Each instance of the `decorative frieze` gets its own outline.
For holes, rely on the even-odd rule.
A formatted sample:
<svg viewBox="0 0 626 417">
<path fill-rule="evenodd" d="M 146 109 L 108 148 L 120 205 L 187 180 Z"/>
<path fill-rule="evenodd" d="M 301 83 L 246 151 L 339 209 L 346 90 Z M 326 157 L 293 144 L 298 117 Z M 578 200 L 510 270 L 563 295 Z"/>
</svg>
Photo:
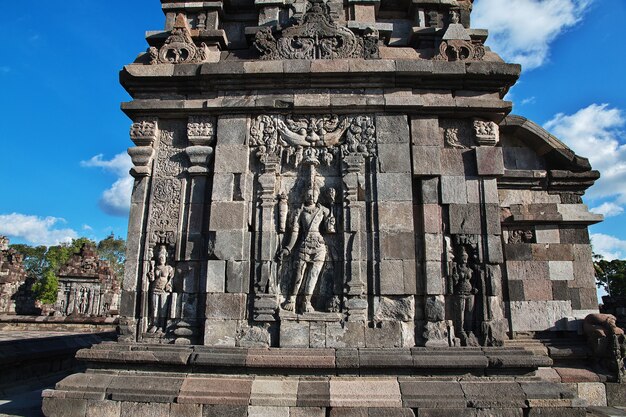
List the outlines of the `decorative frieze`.
<svg viewBox="0 0 626 417">
<path fill-rule="evenodd" d="M 182 14 L 178 14 L 174 25 L 170 33 L 163 46 L 159 49 L 155 47 L 150 47 L 148 52 L 150 57 L 150 64 L 169 64 L 192 63 L 199 63 L 206 60 L 208 52 L 208 46 L 203 41 L 198 48 L 193 41 L 186 17 Z"/>
<path fill-rule="evenodd" d="M 499 143 L 499 128 L 498 124 L 492 121 L 474 120 L 473 124 L 476 144 L 480 146 L 494 146 Z"/>
<path fill-rule="evenodd" d="M 295 25 L 279 31 L 278 36 L 274 36 L 271 28 L 263 28 L 257 33 L 254 44 L 261 54 L 261 58 L 265 60 L 294 59 L 328 59 L 357 58 L 374 59 L 379 58 L 379 50 L 378 46 L 379 34 L 375 29 L 365 30 L 363 36 L 357 36 L 349 29 L 334 22 L 328 4 L 320 0 L 310 0 L 307 5 L 307 10 Z"/>
</svg>

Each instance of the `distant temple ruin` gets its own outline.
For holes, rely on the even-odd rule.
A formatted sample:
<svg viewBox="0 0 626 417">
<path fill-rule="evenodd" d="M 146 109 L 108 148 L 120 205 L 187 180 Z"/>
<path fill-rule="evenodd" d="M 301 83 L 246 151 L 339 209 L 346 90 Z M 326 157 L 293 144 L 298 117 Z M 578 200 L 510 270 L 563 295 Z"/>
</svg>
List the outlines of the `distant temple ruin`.
<svg viewBox="0 0 626 417">
<path fill-rule="evenodd" d="M 85 243 L 81 248 L 79 252 L 74 254 L 66 264 L 59 269 L 58 276 L 58 294 L 55 309 L 56 313 L 65 316 L 103 316 L 116 315 L 119 307 L 119 287 L 112 270 L 107 261 L 100 260 L 93 245 Z"/>
<path fill-rule="evenodd" d="M 34 279 L 28 277 L 23 265 L 23 256 L 13 249 L 9 248 L 9 239 L 0 235 L 0 314 L 39 314 L 39 310 L 35 305 L 35 301 L 31 289 Z"/>
</svg>

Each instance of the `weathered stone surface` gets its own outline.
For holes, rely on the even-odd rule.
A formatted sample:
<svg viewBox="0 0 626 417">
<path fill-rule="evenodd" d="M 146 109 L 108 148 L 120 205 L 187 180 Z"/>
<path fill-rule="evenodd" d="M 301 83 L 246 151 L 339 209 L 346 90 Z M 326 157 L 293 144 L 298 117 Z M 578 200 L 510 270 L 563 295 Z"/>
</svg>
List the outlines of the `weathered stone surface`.
<svg viewBox="0 0 626 417">
<path fill-rule="evenodd" d="M 204 344 L 208 346 L 215 346 L 234 347 L 236 342 L 236 336 L 238 324 L 236 320 L 207 320 L 205 324 L 205 329 Z"/>
<path fill-rule="evenodd" d="M 605 386 L 603 383 L 587 382 L 581 382 L 577 384 L 578 392 L 578 397 L 584 400 L 586 400 L 589 406 L 596 406 L 603 407 L 607 406 L 607 398 Z"/>
<path fill-rule="evenodd" d="M 206 287 L 205 291 L 208 293 L 214 293 L 224 292 L 226 283 L 225 279 L 226 269 L 226 262 L 221 260 L 211 260 L 207 262 L 207 270 Z"/>
<path fill-rule="evenodd" d="M 556 330 L 564 329 L 566 325 L 563 318 L 571 316 L 572 312 L 570 301 L 513 301 L 510 304 L 512 327 L 512 331 L 533 331 Z"/>
<path fill-rule="evenodd" d="M 44 414 L 49 417 L 83 417 L 86 415 L 87 399 L 65 398 L 62 399 L 58 398 L 43 397 L 43 401 L 42 410 Z"/>
<path fill-rule="evenodd" d="M 441 176 L 441 203 L 446 204 L 452 204 L 465 205 L 467 202 L 467 192 L 465 178 L 461 176 Z"/>
<path fill-rule="evenodd" d="M 412 142 L 414 145 L 425 146 L 430 146 L 441 147 L 443 144 L 443 137 L 440 130 L 438 117 L 411 117 L 411 132 Z"/>
<path fill-rule="evenodd" d="M 501 147 L 482 147 L 482 146 L 475 149 L 476 154 L 478 175 L 483 176 L 500 176 L 504 175 L 504 167 L 502 149 Z"/>
<path fill-rule="evenodd" d="M 384 173 L 377 175 L 378 199 L 384 201 L 412 201 L 412 189 L 411 174 L 407 173 Z"/>
<path fill-rule="evenodd" d="M 432 176 L 441 174 L 441 150 L 439 147 L 429 146 L 412 146 L 412 158 L 413 174 L 417 176 Z"/>
<path fill-rule="evenodd" d="M 248 409 L 248 417 L 290 417 L 289 407 L 267 406 L 259 406 L 251 405 Z"/>
<path fill-rule="evenodd" d="M 143 403 L 123 402 L 121 405 L 121 412 L 120 417 L 133 417 L 137 416 L 156 417 L 170 417 L 170 405 L 166 403 Z"/>
<path fill-rule="evenodd" d="M 605 383 L 606 390 L 607 404 L 612 407 L 618 406 L 622 407 L 626 406 L 626 391 L 625 387 L 621 384 L 617 383 Z"/>
<path fill-rule="evenodd" d="M 202 417 L 248 417 L 248 406 L 219 405 L 203 405 L 203 412 Z"/>
<path fill-rule="evenodd" d="M 295 378 L 289 378 L 267 377 L 257 376 L 252 384 L 250 400 L 250 405 L 255 406 L 289 407 L 297 405 L 297 396 L 299 379 Z"/>
<path fill-rule="evenodd" d="M 250 399 L 252 383 L 253 379 L 244 377 L 238 378 L 215 377 L 197 378 L 186 378 L 182 386 L 178 397 L 177 402 L 182 404 L 186 403 L 197 404 L 218 404 L 241 405 L 248 405 Z"/>
<path fill-rule="evenodd" d="M 297 407 L 326 407 L 330 406 L 330 387 L 329 378 L 321 377 L 302 377 L 299 382 L 297 396 Z"/>
<path fill-rule="evenodd" d="M 206 295 L 207 299 L 205 317 L 209 319 L 243 320 L 246 315 L 246 308 L 247 296 L 244 294 L 211 293 Z"/>
<path fill-rule="evenodd" d="M 308 321 L 294 321 L 288 320 L 281 323 L 280 331 L 281 347 L 302 348 L 309 348 L 310 330 L 310 326 Z"/>
<path fill-rule="evenodd" d="M 435 409 L 463 408 L 467 405 L 464 393 L 459 382 L 453 381 L 438 381 L 412 380 L 407 378 L 405 379 L 400 379 L 400 386 L 402 397 L 404 407 L 413 408 L 437 408 Z"/>
<path fill-rule="evenodd" d="M 394 378 L 361 378 L 333 377 L 330 381 L 330 401 L 331 407 L 357 407 L 361 408 L 378 407 L 386 407 L 393 408 L 402 406 L 400 390 L 398 381 Z"/>
<path fill-rule="evenodd" d="M 407 152 L 410 148 L 406 145 L 401 146 L 398 144 L 378 144 L 378 159 L 381 173 L 411 173 L 411 160 Z"/>
<path fill-rule="evenodd" d="M 409 125 L 407 117 L 403 115 L 381 115 L 376 117 L 377 137 L 379 143 L 384 144 L 407 143 L 410 141 Z"/>
</svg>

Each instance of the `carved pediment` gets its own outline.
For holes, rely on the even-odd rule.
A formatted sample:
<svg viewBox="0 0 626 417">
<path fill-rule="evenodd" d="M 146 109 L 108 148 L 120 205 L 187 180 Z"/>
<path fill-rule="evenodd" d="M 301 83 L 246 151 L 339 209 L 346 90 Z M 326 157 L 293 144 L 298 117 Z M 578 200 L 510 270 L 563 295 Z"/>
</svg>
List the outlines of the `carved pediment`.
<svg viewBox="0 0 626 417">
<path fill-rule="evenodd" d="M 263 28 L 257 33 L 254 45 L 262 54 L 261 59 L 268 60 L 293 59 L 328 59 L 357 58 L 374 59 L 379 58 L 378 41 L 379 36 L 377 31 L 373 30 L 366 31 L 363 36 L 357 36 L 349 29 L 334 22 L 328 5 L 320 0 L 312 0 L 309 4 L 307 10 L 295 25 L 279 31 L 276 38 L 270 28 Z"/>
</svg>

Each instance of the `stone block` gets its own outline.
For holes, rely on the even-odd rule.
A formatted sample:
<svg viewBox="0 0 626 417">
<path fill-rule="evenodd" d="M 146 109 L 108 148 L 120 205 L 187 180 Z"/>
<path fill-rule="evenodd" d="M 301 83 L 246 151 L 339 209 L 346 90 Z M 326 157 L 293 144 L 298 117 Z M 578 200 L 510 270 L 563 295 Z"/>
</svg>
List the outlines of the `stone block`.
<svg viewBox="0 0 626 417">
<path fill-rule="evenodd" d="M 598 301 L 596 288 L 571 288 L 569 292 L 573 310 L 594 310 L 598 308 Z"/>
<path fill-rule="evenodd" d="M 336 351 L 336 361 L 337 369 L 344 372 L 354 372 L 358 375 L 359 361 L 359 350 L 356 348 L 337 348 Z"/>
<path fill-rule="evenodd" d="M 441 174 L 445 176 L 465 176 L 465 158 L 464 156 L 467 151 L 455 149 L 447 148 L 443 148 L 440 155 L 441 167 Z M 475 158 L 472 151 L 471 156 L 474 160 Z"/>
<path fill-rule="evenodd" d="M 509 280 L 508 285 L 509 301 L 524 301 L 524 280 Z"/>
<path fill-rule="evenodd" d="M 413 321 L 415 308 L 414 297 L 410 296 L 408 297 L 380 297 L 375 306 L 375 321 L 399 321 L 408 322 Z"/>
<path fill-rule="evenodd" d="M 484 223 L 486 227 L 486 234 L 501 235 L 501 210 L 499 204 L 494 204 L 488 203 L 484 205 Z"/>
<path fill-rule="evenodd" d="M 369 409 L 365 408 L 340 407 L 342 408 L 331 408 L 330 411 L 329 417 L 368 417 L 368 410 Z"/>
<path fill-rule="evenodd" d="M 203 408 L 201 404 L 183 404 L 172 403 L 170 406 L 170 417 L 202 417 Z"/>
<path fill-rule="evenodd" d="M 309 348 L 310 330 L 309 322 L 305 322 L 286 320 L 282 320 L 280 326 L 280 347 L 303 348 Z"/>
<path fill-rule="evenodd" d="M 409 154 L 409 149 L 408 145 L 400 144 L 378 144 L 378 161 L 381 173 L 411 173 L 411 160 Z"/>
<path fill-rule="evenodd" d="M 404 294 L 404 268 L 402 260 L 382 260 L 380 263 L 380 295 L 397 295 Z"/>
<path fill-rule="evenodd" d="M 412 185 L 411 174 L 407 173 L 381 173 L 376 176 L 377 183 L 378 201 L 412 201 Z"/>
<path fill-rule="evenodd" d="M 607 405 L 611 407 L 615 407 L 617 406 L 622 407 L 626 407 L 626 388 L 623 384 L 615 383 L 605 383 L 606 389 Z"/>
<path fill-rule="evenodd" d="M 449 209 L 449 221 L 450 233 L 455 234 L 481 234 L 481 206 L 478 204 L 450 204 Z"/>
<path fill-rule="evenodd" d="M 89 401 L 87 404 L 87 408 L 85 417 L 119 417 L 121 413 L 121 403 L 113 401 Z M 200 413 L 197 417 L 201 417 Z"/>
<path fill-rule="evenodd" d="M 554 261 L 570 261 L 574 260 L 574 256 L 573 251 L 574 245 L 564 244 L 531 244 L 531 248 L 533 259 L 537 260 Z"/>
<path fill-rule="evenodd" d="M 415 417 L 415 413 L 409 408 L 368 408 L 368 417 Z"/>
<path fill-rule="evenodd" d="M 162 377 L 146 379 L 140 376 L 128 375 L 120 375 L 113 379 L 107 390 L 107 395 L 112 401 L 152 403 L 153 402 L 166 403 L 173 402 L 178 395 L 183 382 L 183 378 L 177 377 Z M 123 408 L 121 413 L 124 414 Z"/>
<path fill-rule="evenodd" d="M 594 372 L 587 369 L 581 368 L 575 368 L 555 367 L 555 369 L 561 378 L 563 383 L 572 383 L 591 382 L 596 383 L 600 381 L 599 376 Z"/>
<path fill-rule="evenodd" d="M 484 198 L 485 203 L 501 204 L 500 202 L 497 183 L 497 179 L 489 179 L 485 178 L 482 179 L 484 194 L 483 198 Z"/>
<path fill-rule="evenodd" d="M 219 230 L 226 230 L 230 229 L 239 230 L 247 230 L 247 203 L 243 202 L 214 202 L 211 206 L 209 225 L 209 229 L 214 231 Z"/>
<path fill-rule="evenodd" d="M 456 408 L 464 408 L 466 404 L 465 396 L 460 384 L 455 381 L 440 381 L 412 380 L 408 378 L 400 378 L 400 389 L 402 394 L 403 406 L 411 408 L 441 408 L 445 409 Z"/>
<path fill-rule="evenodd" d="M 504 257 L 502 239 L 500 235 L 487 235 L 487 261 L 494 264 L 500 264 L 504 262 Z"/>
<path fill-rule="evenodd" d="M 207 265 L 206 292 L 211 293 L 224 292 L 225 290 L 226 262 L 221 260 L 208 260 Z"/>
<path fill-rule="evenodd" d="M 572 247 L 573 261 L 582 261 L 589 262 L 592 258 L 593 253 L 592 252 L 592 248 L 590 244 L 573 244 Z"/>
<path fill-rule="evenodd" d="M 215 149 L 214 168 L 214 173 L 246 173 L 249 168 L 249 149 L 247 145 L 232 145 L 220 144 L 218 143 Z"/>
<path fill-rule="evenodd" d="M 480 190 L 480 184 L 479 180 L 473 179 L 466 179 L 467 198 L 467 202 L 471 204 L 477 204 L 481 203 Z"/>
<path fill-rule="evenodd" d="M 203 407 L 203 417 L 248 417 L 248 406 L 219 405 L 206 405 L 206 403 Z"/>
<path fill-rule="evenodd" d="M 326 407 L 330 406 L 330 387 L 329 378 L 321 377 L 301 377 L 298 385 L 297 402 L 297 407 Z"/>
<path fill-rule="evenodd" d="M 442 233 L 442 217 L 441 206 L 435 204 L 430 203 L 418 206 L 422 208 L 423 218 L 423 229 L 424 233 Z"/>
<path fill-rule="evenodd" d="M 411 231 L 414 229 L 413 206 L 411 202 L 408 201 L 404 202 L 386 202 L 378 206 L 379 230 L 392 231 Z"/>
<path fill-rule="evenodd" d="M 528 279 L 549 280 L 550 276 L 548 262 L 540 261 L 541 262 L 529 261 L 507 261 L 506 264 L 508 279 L 511 280 L 523 280 Z"/>
<path fill-rule="evenodd" d="M 43 399 L 42 408 L 43 414 L 48 417 L 85 417 L 87 406 L 87 399 L 63 398 L 63 399 L 51 397 L 44 397 Z"/>
<path fill-rule="evenodd" d="M 440 181 L 438 177 L 433 178 L 425 179 L 421 179 L 421 191 L 420 195 L 422 204 L 439 204 L 439 185 Z"/>
<path fill-rule="evenodd" d="M 443 147 L 443 137 L 439 125 L 439 121 L 437 117 L 420 117 L 416 116 L 411 118 L 411 132 L 412 144 L 420 146 L 434 146 Z"/>
<path fill-rule="evenodd" d="M 574 282 L 571 282 L 571 284 L 577 284 L 571 286 L 577 286 L 582 287 L 593 286 L 595 283 L 595 270 L 592 261 L 573 261 L 573 270 Z"/>
<path fill-rule="evenodd" d="M 250 269 L 248 261 L 226 261 L 226 291 L 230 293 L 248 293 L 250 284 Z"/>
<path fill-rule="evenodd" d="M 402 329 L 399 322 L 382 322 L 372 326 L 372 327 L 365 327 L 365 347 L 372 348 L 397 348 L 402 347 Z"/>
<path fill-rule="evenodd" d="M 331 348 L 364 347 L 365 347 L 365 328 L 363 323 L 355 322 L 348 322 L 344 323 L 327 323 L 326 328 L 326 347 Z M 357 362 L 358 360 L 358 354 L 357 356 Z"/>
<path fill-rule="evenodd" d="M 205 324 L 204 345 L 208 346 L 212 346 L 235 347 L 238 324 L 237 320 L 224 320 L 220 321 L 212 320 L 207 320 Z"/>
<path fill-rule="evenodd" d="M 444 248 L 443 247 L 443 234 L 436 234 L 426 233 L 423 235 L 424 243 L 424 260 L 429 261 L 437 261 L 441 262 L 442 260 Z"/>
<path fill-rule="evenodd" d="M 418 288 L 417 281 L 416 266 L 416 262 L 413 260 L 403 260 L 403 267 L 404 289 L 404 294 L 417 294 Z"/>
<path fill-rule="evenodd" d="M 425 263 L 425 270 L 426 274 L 425 278 L 426 282 L 426 286 L 425 290 L 427 295 L 435 295 L 444 294 L 444 281 L 441 261 L 429 261 Z"/>
<path fill-rule="evenodd" d="M 236 115 L 223 115 L 219 117 L 217 125 L 217 143 L 225 145 L 243 145 L 246 141 L 249 130 L 248 123 L 248 119 L 246 116 Z"/>
<path fill-rule="evenodd" d="M 410 139 L 409 125 L 408 120 L 406 115 L 377 115 L 376 120 L 377 140 L 379 144 L 408 143 Z"/>
<path fill-rule="evenodd" d="M 265 406 L 258 406 L 252 405 L 248 407 L 248 417 L 290 417 L 290 407 Z"/>
<path fill-rule="evenodd" d="M 107 387 L 108 387 L 113 379 L 113 375 L 97 374 L 74 374 L 67 377 L 56 384 L 55 389 L 63 391 L 69 391 L 80 392 L 83 398 L 104 400 Z"/>
<path fill-rule="evenodd" d="M 250 397 L 253 377 L 245 377 L 237 378 L 221 376 L 215 377 L 192 377 L 186 378 L 182 386 L 177 402 L 183 404 L 217 404 L 240 405 L 248 405 Z"/>
<path fill-rule="evenodd" d="M 250 405 L 258 405 L 280 407 L 293 407 L 297 405 L 298 378 L 288 378 L 257 376 L 252 385 L 250 401 Z"/>
<path fill-rule="evenodd" d="M 570 299 L 570 292 L 567 281 L 552 281 L 552 299 L 555 300 L 562 300 L 562 301 Z"/>
<path fill-rule="evenodd" d="M 577 384 L 578 392 L 578 397 L 587 401 L 588 405 L 590 406 L 607 407 L 607 399 L 605 387 L 604 383 L 586 382 L 582 382 Z"/>
<path fill-rule="evenodd" d="M 459 176 L 443 176 L 441 179 L 441 204 L 452 204 L 465 205 L 467 202 L 467 190 L 466 188 L 465 177 Z"/>
<path fill-rule="evenodd" d="M 587 413 L 585 408 L 560 408 L 549 407 L 545 408 L 531 408 L 528 413 L 528 417 L 586 417 Z"/>
<path fill-rule="evenodd" d="M 588 244 L 590 240 L 587 226 L 566 225 L 562 225 L 559 227 L 560 243 L 567 244 Z"/>
<path fill-rule="evenodd" d="M 481 408 L 522 408 L 526 406 L 526 395 L 519 384 L 515 382 L 497 382 L 461 381 L 460 383 L 467 401 L 472 403 L 474 407 Z"/>
<path fill-rule="evenodd" d="M 215 173 L 213 177 L 212 191 L 211 198 L 212 201 L 233 201 L 234 178 L 234 174 L 230 173 Z"/>
<path fill-rule="evenodd" d="M 530 244 L 509 244 L 504 244 L 505 256 L 508 261 L 532 261 L 532 252 Z"/>
<path fill-rule="evenodd" d="M 481 147 L 483 146 L 475 148 L 476 156 L 476 162 L 478 175 L 483 176 L 503 176 L 504 174 L 503 152 L 501 147 Z"/>
<path fill-rule="evenodd" d="M 322 407 L 298 407 L 296 408 L 291 408 L 290 411 L 289 417 L 326 417 L 326 409 Z"/>
<path fill-rule="evenodd" d="M 567 318 L 572 315 L 572 307 L 570 301 L 510 301 L 510 308 L 512 331 L 516 332 L 533 331 L 558 330 L 565 330 Z"/>
<path fill-rule="evenodd" d="M 389 231 L 389 232 L 380 232 L 381 258 L 384 259 L 394 259 L 398 260 L 403 259 L 407 260 L 411 259 L 415 259 L 416 254 L 415 251 L 415 235 L 411 232 Z"/>
<path fill-rule="evenodd" d="M 542 243 L 553 244 L 557 244 L 561 243 L 560 238 L 559 227 L 551 225 L 546 226 L 542 225 L 535 226 L 535 231 L 536 243 L 540 244 Z"/>
<path fill-rule="evenodd" d="M 574 279 L 573 268 L 573 263 L 570 261 L 548 261 L 549 268 L 550 280 L 561 281 L 568 281 Z"/>
<path fill-rule="evenodd" d="M 209 257 L 222 260 L 244 260 L 249 254 L 249 232 L 238 229 L 234 230 L 218 230 L 210 233 L 209 242 Z"/>
<path fill-rule="evenodd" d="M 548 280 L 536 279 L 525 279 L 523 282 L 523 290 L 524 292 L 522 300 L 525 301 L 548 301 L 552 299 L 552 282 Z"/>
<path fill-rule="evenodd" d="M 330 381 L 330 401 L 331 407 L 348 407 L 371 408 L 378 407 L 399 408 L 402 406 L 401 395 L 398 380 L 395 378 L 364 378 L 333 377 Z"/>
<path fill-rule="evenodd" d="M 121 412 L 120 417 L 134 417 L 138 416 L 153 417 L 170 417 L 170 404 L 166 403 L 147 403 L 125 402 L 121 402 Z"/>
<path fill-rule="evenodd" d="M 433 176 L 441 174 L 441 150 L 439 147 L 427 146 L 412 146 L 412 164 L 413 168 L 412 173 L 416 176 Z"/>
<path fill-rule="evenodd" d="M 206 306 L 205 317 L 208 319 L 244 320 L 246 318 L 247 304 L 247 295 L 239 293 L 208 293 L 206 296 Z"/>
</svg>

